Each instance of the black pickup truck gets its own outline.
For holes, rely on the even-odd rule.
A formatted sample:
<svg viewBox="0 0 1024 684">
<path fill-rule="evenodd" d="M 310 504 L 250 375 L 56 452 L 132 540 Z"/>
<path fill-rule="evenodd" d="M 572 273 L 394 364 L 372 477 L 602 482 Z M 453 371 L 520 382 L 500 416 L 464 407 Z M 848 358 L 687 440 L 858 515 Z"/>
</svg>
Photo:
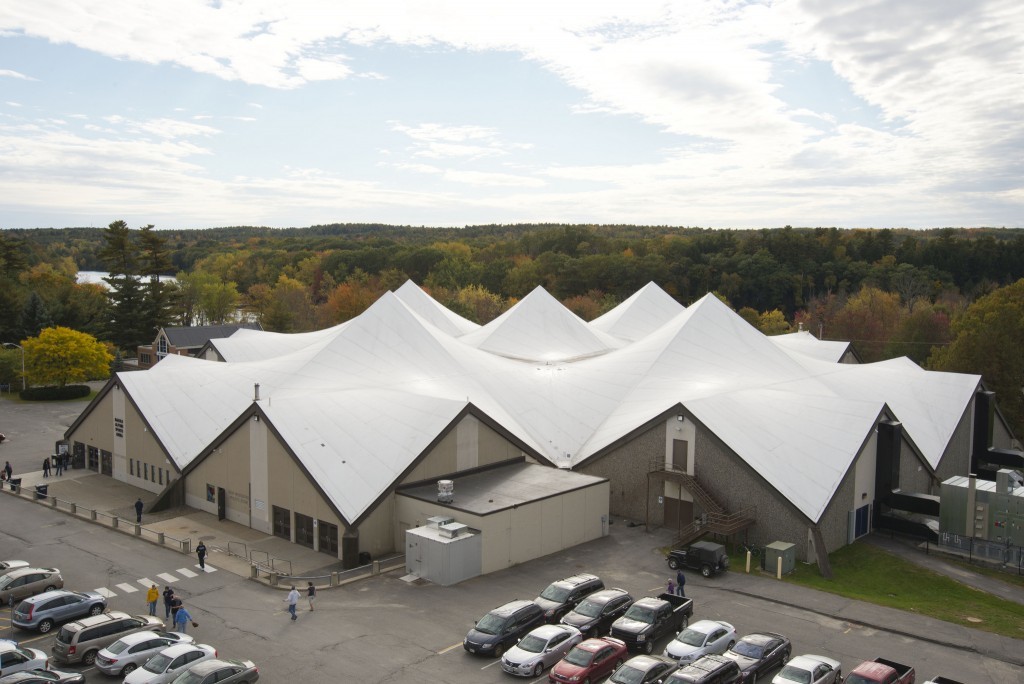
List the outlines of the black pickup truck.
<svg viewBox="0 0 1024 684">
<path fill-rule="evenodd" d="M 689 619 L 693 613 L 693 599 L 662 592 L 657 598 L 647 597 L 635 601 L 626 613 L 612 624 L 610 635 L 623 641 L 630 650 L 640 650 L 648 654 L 653 653 L 655 641 L 668 634 L 676 634 L 687 626 Z"/>
</svg>

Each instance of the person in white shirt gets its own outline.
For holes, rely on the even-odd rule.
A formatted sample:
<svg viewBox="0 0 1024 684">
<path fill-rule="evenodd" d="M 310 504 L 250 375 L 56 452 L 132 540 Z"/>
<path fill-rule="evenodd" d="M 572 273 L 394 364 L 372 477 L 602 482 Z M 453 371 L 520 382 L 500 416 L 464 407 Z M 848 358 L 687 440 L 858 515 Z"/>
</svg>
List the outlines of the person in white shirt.
<svg viewBox="0 0 1024 684">
<path fill-rule="evenodd" d="M 292 621 L 297 619 L 296 611 L 297 603 L 299 599 L 299 593 L 294 585 L 293 585 L 290 592 L 284 600 L 288 602 L 288 610 L 291 615 Z"/>
</svg>

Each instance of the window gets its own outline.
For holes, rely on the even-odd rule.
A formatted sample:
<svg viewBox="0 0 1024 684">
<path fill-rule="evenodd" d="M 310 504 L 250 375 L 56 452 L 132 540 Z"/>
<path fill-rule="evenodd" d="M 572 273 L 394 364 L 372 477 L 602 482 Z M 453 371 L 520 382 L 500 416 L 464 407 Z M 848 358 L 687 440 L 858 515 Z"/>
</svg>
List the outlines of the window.
<svg viewBox="0 0 1024 684">
<path fill-rule="evenodd" d="M 273 535 L 291 540 L 291 533 L 290 510 L 282 508 L 276 506 L 272 506 L 273 528 Z"/>
<path fill-rule="evenodd" d="M 134 459 L 129 459 L 130 476 L 135 474 L 134 463 Z"/>
<path fill-rule="evenodd" d="M 162 485 L 164 484 L 164 469 L 161 467 L 159 470 L 159 484 Z"/>
<path fill-rule="evenodd" d="M 144 472 L 144 474 L 143 479 L 149 480 L 149 465 L 147 464 L 143 464 Z"/>
<path fill-rule="evenodd" d="M 148 353 L 139 353 L 140 360 L 140 364 L 147 365 L 151 364 L 151 355 Z"/>
<path fill-rule="evenodd" d="M 168 347 L 166 338 L 161 335 L 158 340 L 157 358 L 160 358 L 167 355 L 168 351 Z"/>
<path fill-rule="evenodd" d="M 206 484 L 206 500 L 211 503 L 216 501 L 216 487 L 210 484 Z"/>
</svg>

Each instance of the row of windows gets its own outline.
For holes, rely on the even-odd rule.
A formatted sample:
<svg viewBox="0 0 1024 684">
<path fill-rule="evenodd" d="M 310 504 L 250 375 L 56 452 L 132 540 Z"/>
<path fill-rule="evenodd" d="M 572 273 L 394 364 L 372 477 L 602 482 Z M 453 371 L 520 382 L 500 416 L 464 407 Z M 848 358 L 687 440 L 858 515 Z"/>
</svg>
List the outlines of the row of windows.
<svg viewBox="0 0 1024 684">
<path fill-rule="evenodd" d="M 131 475 L 162 485 L 164 484 L 165 473 L 165 469 L 142 462 L 137 459 L 128 459 L 129 465 L 129 471 Z M 168 483 L 170 480 L 170 474 L 168 471 L 167 477 Z"/>
</svg>

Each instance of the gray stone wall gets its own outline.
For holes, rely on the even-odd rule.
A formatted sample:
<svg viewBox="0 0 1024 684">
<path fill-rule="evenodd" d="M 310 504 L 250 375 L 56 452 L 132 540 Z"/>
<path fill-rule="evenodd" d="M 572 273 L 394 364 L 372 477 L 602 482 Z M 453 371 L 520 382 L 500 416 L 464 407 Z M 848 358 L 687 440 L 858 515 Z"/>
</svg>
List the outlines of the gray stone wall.
<svg viewBox="0 0 1024 684">
<path fill-rule="evenodd" d="M 899 489 L 904 492 L 913 493 L 931 493 L 931 475 L 922 457 L 918 456 L 910 445 L 902 439 L 900 455 L 900 476 Z"/>
<path fill-rule="evenodd" d="M 647 475 L 653 462 L 657 460 L 664 460 L 666 438 L 665 423 L 661 421 L 650 429 L 603 456 L 578 468 L 579 472 L 606 478 L 610 484 L 610 497 L 609 510 L 612 515 L 643 523 L 650 510 L 649 524 L 660 526 L 663 521 L 663 507 L 658 504 L 657 498 L 662 489 L 660 480 L 652 480 L 649 493 Z"/>
<path fill-rule="evenodd" d="M 965 476 L 969 474 L 971 448 L 972 450 L 972 418 L 974 409 L 972 401 L 956 428 L 936 469 L 936 476 L 939 483 L 933 483 L 932 488 L 928 493 L 939 495 L 941 482 L 955 475 Z"/>
</svg>

